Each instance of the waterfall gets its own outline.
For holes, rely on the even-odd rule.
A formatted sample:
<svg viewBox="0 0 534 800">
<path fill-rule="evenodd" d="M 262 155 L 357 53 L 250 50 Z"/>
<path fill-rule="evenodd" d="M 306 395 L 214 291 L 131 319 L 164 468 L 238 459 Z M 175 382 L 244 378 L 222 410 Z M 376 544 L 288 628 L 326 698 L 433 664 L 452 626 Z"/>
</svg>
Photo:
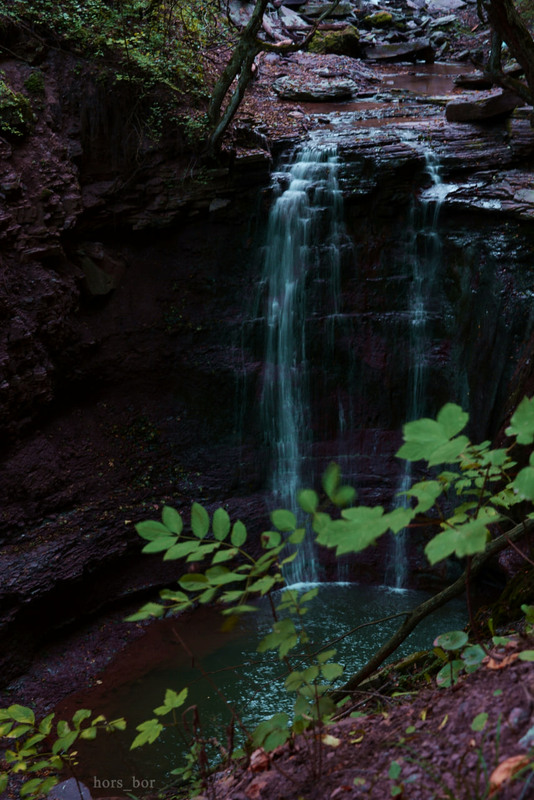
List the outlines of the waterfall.
<svg viewBox="0 0 534 800">
<path fill-rule="evenodd" d="M 297 513 L 297 491 L 315 480 L 311 461 L 312 424 L 310 405 L 310 381 L 308 328 L 310 324 L 323 324 L 322 337 L 334 348 L 334 321 L 338 312 L 340 273 L 340 237 L 343 233 L 342 198 L 337 181 L 337 156 L 334 148 L 308 146 L 298 151 L 293 161 L 274 176 L 276 196 L 268 220 L 267 243 L 264 250 L 261 290 L 265 331 L 264 371 L 260 402 L 262 426 L 270 460 L 270 489 L 272 508 L 288 508 Z M 290 582 L 317 580 L 317 567 L 312 543 L 301 546 L 298 557 L 291 566 Z"/>
<path fill-rule="evenodd" d="M 412 222 L 406 250 L 406 259 L 411 264 L 411 282 L 408 302 L 409 346 L 409 371 L 407 403 L 407 421 L 420 418 L 427 412 L 425 399 L 430 338 L 429 324 L 430 318 L 429 303 L 435 276 L 441 262 L 441 241 L 438 229 L 438 223 L 441 207 L 449 189 L 441 180 L 439 164 L 433 151 L 426 151 L 426 172 L 432 183 L 412 209 Z M 386 567 L 385 584 L 399 589 L 405 587 L 408 575 L 406 528 L 394 536 Z M 398 498 L 397 507 L 406 507 L 409 501 L 402 493 L 408 490 L 412 483 L 412 463 L 405 460 L 397 489 Z"/>
</svg>

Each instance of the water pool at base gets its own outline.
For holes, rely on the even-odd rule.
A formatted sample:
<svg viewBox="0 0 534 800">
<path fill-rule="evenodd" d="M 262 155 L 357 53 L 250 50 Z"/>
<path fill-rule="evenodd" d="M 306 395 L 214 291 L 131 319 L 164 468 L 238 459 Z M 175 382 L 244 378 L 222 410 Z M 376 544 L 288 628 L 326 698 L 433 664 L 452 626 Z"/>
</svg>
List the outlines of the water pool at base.
<svg viewBox="0 0 534 800">
<path fill-rule="evenodd" d="M 220 632 L 221 618 L 216 610 L 202 608 L 180 618 L 163 620 L 152 625 L 145 636 L 130 645 L 99 678 L 99 682 L 91 689 L 78 693 L 58 710 L 62 714 L 84 706 L 112 718 L 123 716 L 128 720 L 128 730 L 123 734 L 102 735 L 93 742 L 84 742 L 80 750 L 80 777 L 89 787 L 94 797 L 110 795 L 110 788 L 124 790 L 146 787 L 161 788 L 167 783 L 170 770 L 184 763 L 183 755 L 187 750 L 183 728 L 168 729 L 155 744 L 130 751 L 129 746 L 135 735 L 135 725 L 154 717 L 153 709 L 162 704 L 166 687 L 177 691 L 189 686 L 187 706 L 197 706 L 203 736 L 215 736 L 224 746 L 230 714 L 221 698 L 220 693 L 235 707 L 245 725 L 251 729 L 263 719 L 278 711 L 290 711 L 293 697 L 284 691 L 285 666 L 274 653 L 257 654 L 258 641 L 269 632 L 272 618 L 269 603 L 264 601 L 256 614 L 251 614 L 230 633 Z M 354 628 L 414 608 L 429 596 L 424 591 L 396 590 L 345 583 L 320 584 L 318 596 L 310 603 L 305 623 L 313 651 L 321 648 Z M 400 617 L 364 627 L 333 645 L 337 650 L 336 660 L 344 665 L 347 678 L 367 661 L 404 620 Z M 461 628 L 466 624 L 465 602 L 458 600 L 450 603 L 422 621 L 393 658 L 430 647 L 435 637 L 446 631 Z M 310 589 L 311 583 L 297 586 L 300 592 Z M 196 664 L 200 664 L 209 677 L 203 677 Z"/>
</svg>

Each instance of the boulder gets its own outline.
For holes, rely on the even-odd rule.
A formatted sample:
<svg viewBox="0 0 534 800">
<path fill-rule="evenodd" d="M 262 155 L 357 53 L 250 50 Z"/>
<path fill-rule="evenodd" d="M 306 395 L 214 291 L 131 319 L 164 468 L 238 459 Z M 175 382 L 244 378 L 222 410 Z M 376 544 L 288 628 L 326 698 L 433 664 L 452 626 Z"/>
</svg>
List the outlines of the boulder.
<svg viewBox="0 0 534 800">
<path fill-rule="evenodd" d="M 357 91 L 357 85 L 353 80 L 343 78 L 300 80 L 283 75 L 274 82 L 273 89 L 282 99 L 307 102 L 331 102 L 350 99 Z"/>
<path fill-rule="evenodd" d="M 342 55 L 356 57 L 361 55 L 360 37 L 357 29 L 353 25 L 348 25 L 338 30 L 319 30 L 308 45 L 308 51 L 317 54 L 329 54 Z"/>
<path fill-rule="evenodd" d="M 462 98 L 450 101 L 446 107 L 446 119 L 450 122 L 472 122 L 488 120 L 508 115 L 518 106 L 523 104 L 522 100 L 512 92 L 498 89 L 498 90 L 468 95 Z"/>
<path fill-rule="evenodd" d="M 366 48 L 365 53 L 365 57 L 370 60 L 377 61 L 389 61 L 393 62 L 408 61 L 416 62 L 421 60 L 427 63 L 434 63 L 435 51 L 429 40 L 425 38 L 421 38 L 408 42 L 380 44 Z"/>
</svg>

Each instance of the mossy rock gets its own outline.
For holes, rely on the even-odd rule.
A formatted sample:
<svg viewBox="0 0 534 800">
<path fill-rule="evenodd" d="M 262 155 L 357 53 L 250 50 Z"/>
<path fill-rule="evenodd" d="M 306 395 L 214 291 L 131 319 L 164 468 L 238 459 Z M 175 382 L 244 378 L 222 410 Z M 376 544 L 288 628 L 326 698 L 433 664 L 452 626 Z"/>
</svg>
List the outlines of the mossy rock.
<svg viewBox="0 0 534 800">
<path fill-rule="evenodd" d="M 4 80 L 0 79 L 0 134 L 9 140 L 15 140 L 20 139 L 27 135 L 31 132 L 35 119 L 31 107 L 30 101 L 23 94 L 14 92 L 6 83 Z"/>
<path fill-rule="evenodd" d="M 354 26 L 348 25 L 339 30 L 327 31 L 318 31 L 308 46 L 308 51 L 317 54 L 331 54 L 351 56 L 355 57 L 361 54 L 359 32 Z"/>
<path fill-rule="evenodd" d="M 379 11 L 372 14 L 368 15 L 364 18 L 364 22 L 371 27 L 378 28 L 384 28 L 391 27 L 393 23 L 393 15 L 386 11 Z"/>
</svg>

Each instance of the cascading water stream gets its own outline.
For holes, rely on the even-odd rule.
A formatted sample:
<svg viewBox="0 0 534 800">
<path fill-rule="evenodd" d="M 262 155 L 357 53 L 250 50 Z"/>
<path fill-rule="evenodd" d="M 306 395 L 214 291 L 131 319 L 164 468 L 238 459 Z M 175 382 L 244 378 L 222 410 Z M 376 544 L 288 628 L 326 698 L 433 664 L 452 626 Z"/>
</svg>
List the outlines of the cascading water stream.
<svg viewBox="0 0 534 800">
<path fill-rule="evenodd" d="M 426 172 L 432 182 L 427 196 L 424 192 L 412 210 L 412 222 L 406 252 L 406 259 L 410 261 L 412 269 L 408 309 L 409 331 L 410 374 L 408 384 L 407 411 L 407 421 L 418 419 L 426 413 L 425 405 L 429 343 L 429 323 L 430 319 L 429 302 L 435 276 L 440 266 L 442 250 L 438 224 L 441 207 L 449 188 L 441 180 L 439 164 L 433 151 L 426 151 Z M 406 528 L 395 535 L 386 568 L 386 585 L 399 589 L 405 587 L 408 575 Z M 403 493 L 410 489 L 412 482 L 412 462 L 404 461 L 397 491 L 399 507 L 406 507 L 408 499 Z"/>
<path fill-rule="evenodd" d="M 308 320 L 319 313 L 326 324 L 323 334 L 332 349 L 334 344 L 334 321 L 339 305 L 340 238 L 343 232 L 342 198 L 337 181 L 337 158 L 334 148 L 310 147 L 300 149 L 292 163 L 274 177 L 281 188 L 270 212 L 263 263 L 262 292 L 265 304 L 264 320 L 266 332 L 261 407 L 262 426 L 270 454 L 270 489 L 273 507 L 282 507 L 297 511 L 297 492 L 309 481 L 313 481 L 313 470 L 309 467 L 311 439 L 310 386 L 307 333 Z M 287 578 L 291 582 L 312 581 L 318 578 L 312 544 L 301 548 Z"/>
</svg>

